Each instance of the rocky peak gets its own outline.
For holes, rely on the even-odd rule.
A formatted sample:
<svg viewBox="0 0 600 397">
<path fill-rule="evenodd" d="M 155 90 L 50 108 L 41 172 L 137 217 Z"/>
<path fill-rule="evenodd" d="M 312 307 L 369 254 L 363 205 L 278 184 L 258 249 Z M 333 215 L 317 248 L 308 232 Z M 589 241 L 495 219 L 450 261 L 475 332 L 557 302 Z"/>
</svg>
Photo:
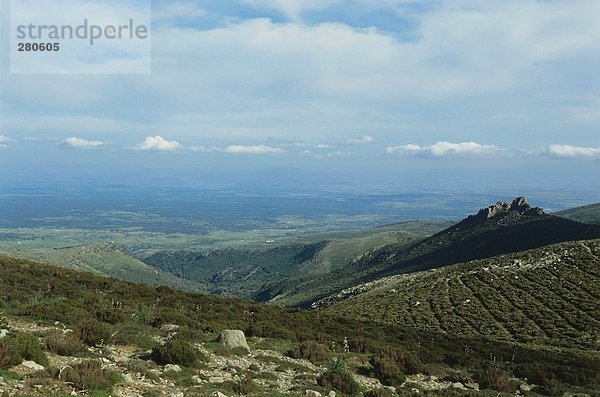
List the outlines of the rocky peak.
<svg viewBox="0 0 600 397">
<path fill-rule="evenodd" d="M 544 215 L 545 211 L 541 208 L 537 207 L 531 207 L 526 197 L 521 196 L 514 199 L 511 204 L 504 201 L 499 201 L 494 205 L 488 206 L 490 207 L 480 209 L 478 213 L 467 218 L 468 220 L 475 221 L 482 221 L 500 216 L 504 214 L 513 213 L 524 216 L 537 216 Z"/>
</svg>

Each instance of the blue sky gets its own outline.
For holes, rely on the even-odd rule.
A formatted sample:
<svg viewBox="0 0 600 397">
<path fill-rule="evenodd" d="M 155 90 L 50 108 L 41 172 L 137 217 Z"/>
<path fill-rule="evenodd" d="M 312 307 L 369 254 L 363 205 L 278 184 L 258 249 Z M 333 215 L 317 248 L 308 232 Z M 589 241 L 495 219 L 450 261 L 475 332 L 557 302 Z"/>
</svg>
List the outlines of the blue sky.
<svg viewBox="0 0 600 397">
<path fill-rule="evenodd" d="M 600 2 L 593 0 L 414 1 L 406 0 L 211 0 L 201 1 L 152 2 L 152 74 L 146 75 L 9 75 L 7 40 L 2 41 L 0 164 L 5 181 L 18 172 L 30 179 L 53 170 L 53 175 L 91 172 L 108 175 L 129 170 L 167 178 L 184 173 L 197 176 L 220 169 L 231 173 L 279 166 L 357 176 L 357 184 L 370 180 L 400 180 L 398 174 L 411 174 L 411 181 L 433 178 L 449 185 L 468 185 L 475 174 L 480 181 L 495 175 L 511 175 L 498 181 L 503 189 L 528 187 L 559 185 L 566 190 L 589 189 L 600 193 L 600 68 Z M 1 35 L 6 39 L 6 14 Z"/>
</svg>

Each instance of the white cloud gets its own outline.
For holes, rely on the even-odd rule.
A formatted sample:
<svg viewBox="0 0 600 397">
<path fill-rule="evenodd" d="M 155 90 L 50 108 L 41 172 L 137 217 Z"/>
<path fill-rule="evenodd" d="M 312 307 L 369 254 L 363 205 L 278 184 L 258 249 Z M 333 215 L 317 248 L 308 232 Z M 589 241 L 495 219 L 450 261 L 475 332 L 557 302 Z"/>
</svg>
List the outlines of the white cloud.
<svg viewBox="0 0 600 397">
<path fill-rule="evenodd" d="M 245 146 L 237 145 L 231 145 L 224 149 L 224 152 L 232 154 L 282 154 L 287 152 L 280 148 L 276 148 L 264 145 Z"/>
<path fill-rule="evenodd" d="M 552 144 L 547 149 L 547 153 L 551 155 L 556 157 L 567 158 L 600 158 L 600 147 L 597 148 L 576 146 L 557 144 Z"/>
<path fill-rule="evenodd" d="M 179 142 L 175 141 L 168 141 L 161 136 L 150 136 L 145 139 L 141 144 L 136 145 L 135 149 L 142 151 L 176 151 L 182 149 L 183 147 Z"/>
<path fill-rule="evenodd" d="M 428 146 L 422 146 L 411 144 L 393 147 L 388 147 L 385 151 L 389 154 L 413 154 L 426 155 L 438 157 L 453 155 L 484 155 L 497 153 L 504 150 L 493 145 L 484 145 L 474 142 L 453 143 L 444 141 L 440 141 Z"/>
<path fill-rule="evenodd" d="M 92 141 L 76 137 L 69 137 L 63 142 L 66 147 L 87 149 L 92 148 L 96 148 L 100 147 L 104 145 L 104 143 L 100 141 Z"/>
<path fill-rule="evenodd" d="M 364 135 L 357 139 L 352 139 L 348 140 L 348 143 L 351 144 L 356 145 L 369 144 L 374 142 L 374 138 L 368 135 Z"/>
</svg>

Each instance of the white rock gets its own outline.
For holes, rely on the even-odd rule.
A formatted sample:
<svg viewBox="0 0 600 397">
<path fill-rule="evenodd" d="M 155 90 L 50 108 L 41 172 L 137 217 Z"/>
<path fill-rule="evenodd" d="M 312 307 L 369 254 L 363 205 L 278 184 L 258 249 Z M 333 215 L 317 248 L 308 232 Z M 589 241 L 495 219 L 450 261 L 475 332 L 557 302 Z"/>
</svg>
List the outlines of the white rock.
<svg viewBox="0 0 600 397">
<path fill-rule="evenodd" d="M 182 370 L 182 369 L 179 365 L 173 364 L 168 364 L 166 365 L 165 366 L 165 372 L 171 372 L 169 371 L 176 372 L 181 372 Z"/>
<path fill-rule="evenodd" d="M 330 391 L 328 395 L 328 397 L 336 397 L 336 392 L 334 391 Z"/>
<path fill-rule="evenodd" d="M 217 391 L 213 393 L 213 397 L 227 397 L 226 395 L 218 391 Z"/>
<path fill-rule="evenodd" d="M 178 325 L 172 324 L 165 324 L 160 327 L 160 330 L 168 332 L 174 332 L 178 331 L 180 327 Z"/>
<path fill-rule="evenodd" d="M 123 379 L 125 383 L 133 383 L 134 381 L 132 376 L 128 372 L 128 374 L 123 375 Z"/>
<path fill-rule="evenodd" d="M 23 361 L 22 366 L 35 371 L 40 371 L 46 369 L 41 365 L 40 365 L 33 361 Z"/>
<path fill-rule="evenodd" d="M 0 339 L 6 337 L 9 333 L 10 332 L 6 329 L 0 329 Z"/>
<path fill-rule="evenodd" d="M 182 392 L 176 392 L 178 393 L 173 393 L 168 397 L 184 397 L 184 393 Z"/>
<path fill-rule="evenodd" d="M 322 397 L 321 393 L 316 391 L 310 390 L 306 390 L 305 392 L 305 396 L 310 397 Z"/>
<path fill-rule="evenodd" d="M 529 386 L 525 384 L 521 384 L 519 387 L 520 391 L 525 392 L 526 392 L 530 391 L 530 387 Z"/>
<path fill-rule="evenodd" d="M 236 348 L 240 347 L 246 349 L 249 353 L 250 349 L 248 345 L 243 331 L 239 330 L 223 330 L 218 337 L 218 341 L 222 343 L 225 347 L 230 348 Z"/>
<path fill-rule="evenodd" d="M 225 381 L 223 377 L 221 377 L 213 376 L 208 379 L 209 383 L 224 383 Z"/>
</svg>

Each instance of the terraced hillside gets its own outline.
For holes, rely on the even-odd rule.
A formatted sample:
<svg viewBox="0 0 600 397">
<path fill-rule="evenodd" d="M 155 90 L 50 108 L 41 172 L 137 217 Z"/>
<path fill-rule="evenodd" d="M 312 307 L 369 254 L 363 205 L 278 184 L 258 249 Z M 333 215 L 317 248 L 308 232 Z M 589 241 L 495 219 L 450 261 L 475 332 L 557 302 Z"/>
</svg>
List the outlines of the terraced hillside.
<svg viewBox="0 0 600 397">
<path fill-rule="evenodd" d="M 441 267 L 472 260 L 531 249 L 566 241 L 600 238 L 600 226 L 585 224 L 545 214 L 542 209 L 530 206 L 524 197 L 519 197 L 511 203 L 499 202 L 430 237 L 409 245 L 391 245 L 366 253 L 346 266 L 327 275 L 316 277 L 310 276 L 266 286 L 255 298 L 260 301 L 269 301 L 284 305 L 307 307 L 318 300 L 347 288 L 389 276 Z"/>
<path fill-rule="evenodd" d="M 351 318 L 465 336 L 484 336 L 499 340 L 562 346 L 574 346 L 597 351 L 600 347 L 600 239 L 558 244 L 524 252 L 495 257 L 428 271 L 389 277 L 350 289 L 315 304 L 326 312 Z"/>
</svg>

